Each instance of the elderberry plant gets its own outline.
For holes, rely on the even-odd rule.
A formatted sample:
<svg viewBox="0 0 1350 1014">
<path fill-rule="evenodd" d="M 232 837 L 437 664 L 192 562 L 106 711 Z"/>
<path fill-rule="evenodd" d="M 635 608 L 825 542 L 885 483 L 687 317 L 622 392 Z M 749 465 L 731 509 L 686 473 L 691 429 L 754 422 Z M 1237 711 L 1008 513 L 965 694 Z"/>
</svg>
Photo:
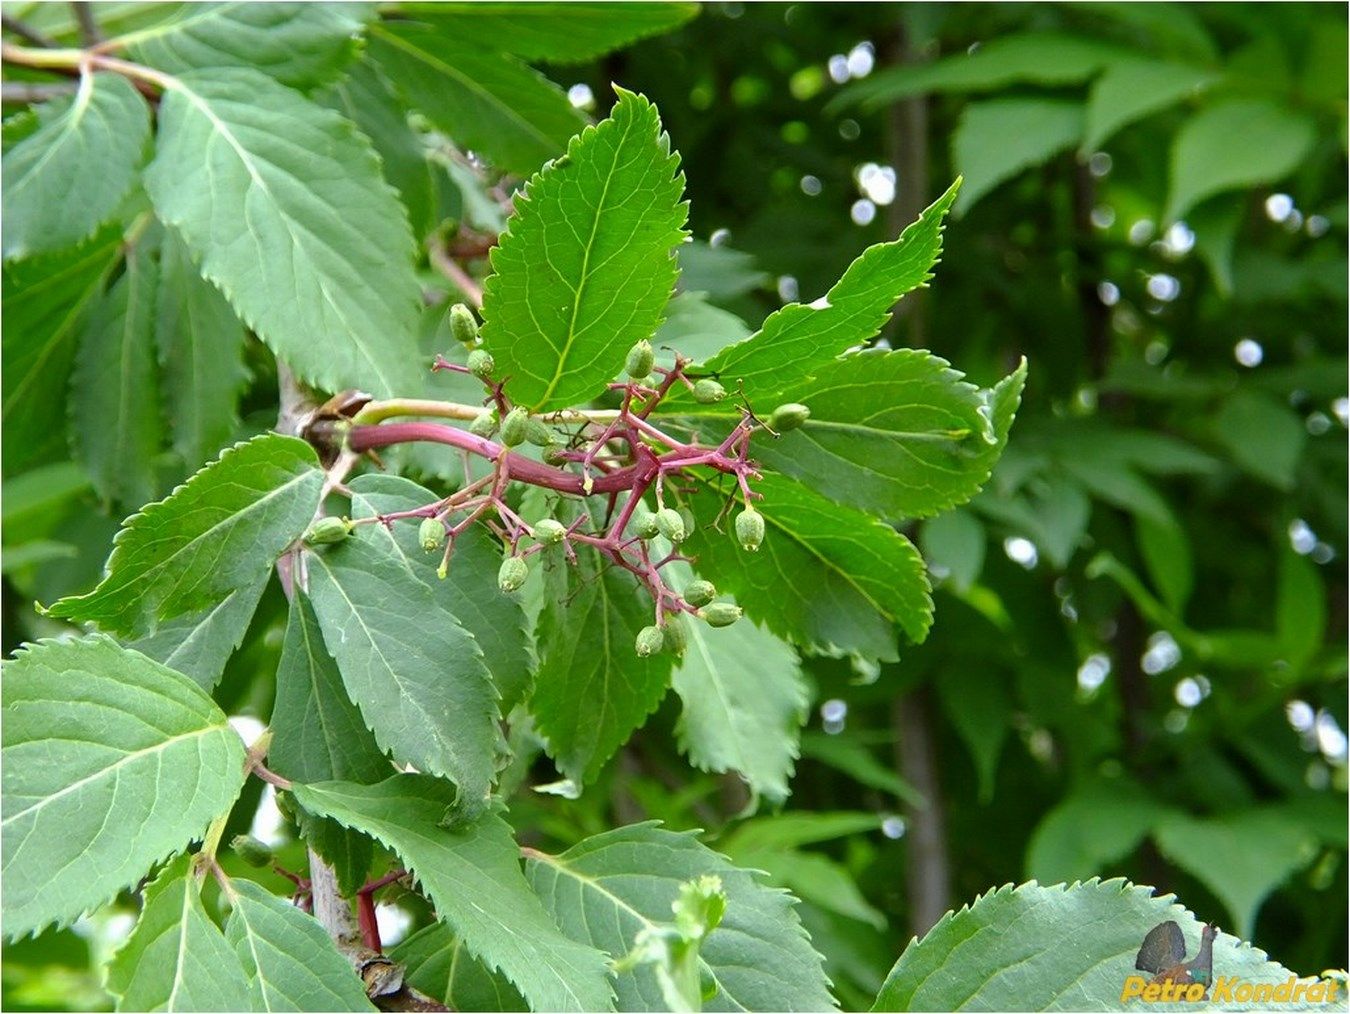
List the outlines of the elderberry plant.
<svg viewBox="0 0 1350 1014">
<path fill-rule="evenodd" d="M 542 791 L 583 793 L 674 687 L 683 704 L 679 745 L 696 767 L 741 775 L 755 804 L 787 798 L 805 699 L 797 652 L 891 660 L 933 622 L 925 563 L 898 526 L 969 500 L 987 479 L 1010 434 L 1025 368 L 982 390 L 930 352 L 874 345 L 896 302 L 930 280 L 955 184 L 896 240 L 868 248 L 821 299 L 782 306 L 752 335 L 715 343 L 661 330 L 678 280 L 686 214 L 680 165 L 651 102 L 621 88 L 610 116 L 581 130 L 513 195 L 481 295 L 481 322 L 466 305 L 434 309 L 436 353 L 418 349 L 415 256 L 406 204 L 385 182 L 367 106 L 339 113 L 348 85 L 405 95 L 448 136 L 480 144 L 465 107 L 430 71 L 454 54 L 486 81 L 527 73 L 493 32 L 491 8 L 377 18 L 364 7 L 244 4 L 166 20 L 79 48 L 5 46 L 8 63 L 75 74 L 78 90 L 6 125 L 6 461 L 22 462 L 56 431 L 40 392 L 74 386 L 73 445 L 105 502 L 131 507 L 97 587 L 44 606 L 55 635 L 24 646 L 4 669 L 4 930 L 12 939 L 68 923 L 136 888 L 140 917 L 106 974 L 119 1008 L 360 1009 L 397 1003 L 523 1005 L 536 1009 L 829 1009 L 834 999 L 790 898 L 686 834 L 645 823 L 600 832 L 557 856 L 517 844 L 505 810 L 541 750 L 559 777 Z M 274 578 L 289 602 L 268 733 L 246 749 L 220 707 L 222 679 Z M 197 393 L 230 405 L 246 331 L 274 354 L 282 403 L 278 429 L 234 443 Z M 302 865 L 278 863 L 290 901 L 257 877 L 275 858 L 247 835 L 221 843 L 249 778 L 270 784 L 306 852 Z M 415 892 L 435 913 L 428 925 L 387 955 L 375 919 L 376 892 Z M 538 123 L 523 135 L 481 136 L 482 148 L 504 168 L 536 166 Z M 173 421 L 173 450 L 191 476 L 157 500 L 161 406 Z M 53 297 L 92 305 L 77 349 L 71 317 L 45 303 Z M 651 16 L 629 10 L 614 23 L 640 35 Z M 229 911 L 218 926 L 203 897 Z"/>
</svg>

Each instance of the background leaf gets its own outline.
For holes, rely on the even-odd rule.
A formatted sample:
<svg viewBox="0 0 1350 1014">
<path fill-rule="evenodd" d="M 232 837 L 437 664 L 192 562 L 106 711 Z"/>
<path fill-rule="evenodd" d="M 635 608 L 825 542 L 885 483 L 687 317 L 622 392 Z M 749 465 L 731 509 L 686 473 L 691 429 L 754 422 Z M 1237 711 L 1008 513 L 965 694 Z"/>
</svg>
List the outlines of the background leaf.
<svg viewBox="0 0 1350 1014">
<path fill-rule="evenodd" d="M 38 129 L 4 153 L 3 256 L 5 261 L 74 245 L 91 237 L 100 225 L 112 219 L 120 203 L 132 188 L 150 135 L 149 105 L 124 76 L 110 73 L 90 73 L 82 75 L 78 92 L 70 98 L 57 99 L 35 108 Z"/>
<path fill-rule="evenodd" d="M 566 157 L 532 178 L 516 201 L 516 216 L 490 257 L 493 270 L 484 287 L 482 336 L 513 399 L 538 411 L 561 408 L 596 396 L 619 371 L 632 344 L 655 333 L 678 273 L 672 249 L 682 241 L 687 208 L 680 201 L 684 181 L 654 106 L 641 96 L 620 90 L 611 118 L 585 131 L 569 144 Z"/>
<path fill-rule="evenodd" d="M 966 180 L 955 208 L 961 214 L 999 184 L 1026 168 L 1042 164 L 1052 157 L 1077 145 L 1083 135 L 1083 109 L 1079 103 L 1040 98 L 999 98 L 968 104 L 952 138 L 952 163 Z"/>
<path fill-rule="evenodd" d="M 184 847 L 211 819 L 228 810 L 244 781 L 244 745 L 217 706 L 189 679 L 101 636 L 74 641 L 42 641 L 25 649 L 4 669 L 3 777 L 4 932 L 13 939 L 53 923 L 67 923 L 136 882 L 151 864 Z"/>
<path fill-rule="evenodd" d="M 367 140 L 339 115 L 313 104 L 259 72 L 245 68 L 220 68 L 176 77 L 160 103 L 158 151 L 144 180 L 159 218 L 179 233 L 206 277 L 223 291 L 244 321 L 306 380 L 335 391 L 351 386 L 386 395 L 412 389 L 416 375 L 415 332 L 418 290 L 411 267 L 412 239 L 402 206 L 380 175 L 378 159 Z"/>
<path fill-rule="evenodd" d="M 381 68 L 419 110 L 464 147 L 481 152 L 503 169 L 526 176 L 567 148 L 569 138 L 584 126 L 584 119 L 570 103 L 564 92 L 537 72 L 510 57 L 475 44 L 454 30 L 454 25 L 387 22 L 371 30 L 371 54 Z"/>
</svg>

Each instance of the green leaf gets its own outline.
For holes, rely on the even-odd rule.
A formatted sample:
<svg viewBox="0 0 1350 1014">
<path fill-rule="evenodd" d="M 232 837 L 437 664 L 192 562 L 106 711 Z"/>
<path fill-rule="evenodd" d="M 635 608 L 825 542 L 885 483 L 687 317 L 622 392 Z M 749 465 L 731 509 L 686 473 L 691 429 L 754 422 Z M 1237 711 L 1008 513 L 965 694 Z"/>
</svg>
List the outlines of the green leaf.
<svg viewBox="0 0 1350 1014">
<path fill-rule="evenodd" d="M 753 336 L 725 349 L 707 361 L 702 370 L 718 375 L 729 391 L 741 389 L 759 411 L 770 412 L 776 405 L 758 403 L 782 392 L 785 401 L 811 373 L 851 348 L 869 342 L 889 320 L 891 307 L 905 294 L 925 285 L 941 251 L 942 223 L 961 185 L 959 179 L 893 242 L 874 245 L 857 258 L 824 297 L 812 304 L 792 303 L 774 312 Z M 692 399 L 673 398 L 672 402 L 692 405 Z"/>
<path fill-rule="evenodd" d="M 419 290 L 412 267 L 413 244 L 404 209 L 380 175 L 379 160 L 368 141 L 338 114 L 315 105 L 255 70 L 223 68 L 172 78 L 159 107 L 158 152 L 144 179 L 159 218 L 179 232 L 206 278 L 222 290 L 245 322 L 305 380 L 333 391 L 353 386 L 384 396 L 412 389 L 416 379 L 415 331 Z"/>
<path fill-rule="evenodd" d="M 575 566 L 564 561 L 560 553 L 548 553 L 538 565 L 543 569 L 545 602 L 535 630 L 541 658 L 529 707 L 540 732 L 547 738 L 549 754 L 562 773 L 580 785 L 593 780 L 608 759 L 659 705 L 668 688 L 673 659 L 667 651 L 645 658 L 637 656 L 634 646 L 637 633 L 652 622 L 652 603 L 630 572 L 608 565 L 595 553 L 579 554 Z"/>
<path fill-rule="evenodd" d="M 738 771 L 756 795 L 778 804 L 787 798 L 801 727 L 805 720 L 808 700 L 799 660 L 792 647 L 746 620 L 718 630 L 687 616 L 680 620 L 687 633 L 687 648 L 674 673 L 672 684 L 684 707 L 675 732 L 681 749 L 698 769 L 717 772 Z M 663 570 L 682 589 L 687 567 L 673 565 Z"/>
<path fill-rule="evenodd" d="M 1272 396 L 1261 392 L 1243 390 L 1226 400 L 1213 420 L 1214 437 L 1227 449 L 1233 460 L 1247 472 L 1281 490 L 1290 490 L 1294 487 L 1297 467 L 1307 440 L 1307 431 L 1297 414 Z"/>
<path fill-rule="evenodd" d="M 258 69 L 281 84 L 304 90 L 335 79 L 358 52 L 358 35 L 375 11 L 375 3 L 185 3 L 175 17 L 125 36 L 127 53 L 137 61 L 173 74 L 205 69 L 242 67 Z"/>
<path fill-rule="evenodd" d="M 629 952 L 639 931 L 668 923 L 682 883 L 699 876 L 720 876 L 727 899 L 725 918 L 701 944 L 701 963 L 717 989 L 704 1010 L 834 1010 L 821 964 L 797 918 L 790 895 L 759 883 L 753 874 L 736 867 L 698 842 L 692 833 L 674 833 L 647 822 L 592 836 L 557 857 L 531 851 L 526 874 L 567 936 L 603 950 L 617 960 Z M 647 964 L 617 977 L 618 1008 L 629 1011 L 667 1010 L 653 969 Z"/>
<path fill-rule="evenodd" d="M 118 1011 L 237 1011 L 254 1009 L 246 975 L 230 946 L 203 906 L 200 891 L 186 854 L 168 865 L 146 890 L 142 911 L 134 930 L 107 967 L 107 989 L 117 1000 Z"/>
<path fill-rule="evenodd" d="M 1025 378 L 1025 363 L 992 390 L 983 391 L 970 384 L 944 360 L 922 351 L 903 349 L 893 351 L 871 350 L 821 364 L 812 378 L 784 391 L 784 397 L 808 405 L 812 416 L 797 430 L 755 443 L 754 456 L 766 466 L 793 476 L 834 499 L 892 519 L 930 516 L 971 498 L 983 485 L 1006 444 Z"/>
<path fill-rule="evenodd" d="M 150 133 L 150 107 L 126 77 L 111 73 L 84 73 L 75 95 L 35 107 L 37 130 L 7 150 L 4 158 L 3 229 L 3 258 L 7 260 L 76 245 L 92 236 L 100 225 L 111 220 L 135 182 Z"/>
<path fill-rule="evenodd" d="M 281 658 L 277 669 L 275 701 L 270 724 L 274 734 L 268 754 L 269 765 L 280 775 L 299 782 L 338 780 L 372 783 L 389 776 L 391 767 L 350 699 L 337 666 L 323 640 L 317 616 L 305 590 L 297 587 L 293 592 Z"/>
<path fill-rule="evenodd" d="M 933 616 L 926 569 L 919 553 L 903 535 L 874 516 L 832 502 L 794 480 L 768 472 L 754 486 L 764 497 L 756 505 L 765 518 L 767 533 L 761 550 L 749 555 L 729 532 L 713 527 L 724 500 L 707 485 L 691 501 L 699 526 L 684 546 L 697 560 L 697 571 L 733 595 L 749 616 L 783 639 L 825 652 L 855 652 L 887 661 L 896 658 L 895 624 L 899 624 L 911 641 L 923 641 Z"/>
<path fill-rule="evenodd" d="M 1318 853 L 1318 837 L 1311 829 L 1292 821 L 1280 807 L 1234 811 L 1209 819 L 1174 813 L 1154 830 L 1154 840 L 1168 860 L 1195 877 L 1223 902 L 1244 938 L 1253 933 L 1256 915 L 1265 898 L 1297 871 L 1310 863 Z"/>
<path fill-rule="evenodd" d="M 1166 895 L 1154 898 L 1152 888 L 1135 886 L 1119 879 L 1102 882 L 1095 880 L 1072 886 L 1006 885 L 947 915 L 920 940 L 912 942 L 891 971 L 872 1010 L 878 1011 L 985 1009 L 1050 1010 L 1118 1009 L 1125 977 L 1136 974 L 1135 959 L 1145 935 L 1164 920 L 1177 921 L 1192 953 L 1198 946 L 1201 927 L 1195 917 Z M 1248 982 L 1284 983 L 1292 974 L 1257 949 L 1221 932 L 1213 944 L 1214 968 Z"/>
<path fill-rule="evenodd" d="M 1191 97 L 1196 97 L 1217 80 L 1218 74 L 1204 69 L 1157 59 L 1145 58 L 1113 61 L 1093 84 L 1089 94 L 1082 148 L 1085 152 L 1095 151 L 1122 128 Z"/>
<path fill-rule="evenodd" d="M 0 375 L 3 385 L 3 469 L 9 477 L 30 463 L 49 457 L 65 458 L 67 406 L 70 373 L 86 309 L 102 290 L 105 277 L 120 258 L 121 229 L 107 228 L 82 246 L 3 265 L 3 311 L 4 339 L 0 346 Z"/>
<path fill-rule="evenodd" d="M 443 580 L 435 576 L 440 554 L 428 554 L 418 542 L 418 519 L 396 522 L 392 531 L 381 525 L 371 526 L 381 547 L 402 566 L 405 577 L 425 586 L 443 610 L 449 613 L 475 638 L 501 697 L 500 708 L 504 714 L 523 698 L 530 682 L 531 661 L 526 638 L 524 615 L 517 600 L 500 592 L 495 577 L 501 558 L 499 542 L 478 525 L 457 537 L 448 577 Z M 422 507 L 437 501 L 439 496 L 404 478 L 385 475 L 362 475 L 351 481 L 353 518 L 364 518 Z M 350 776 L 332 775 L 346 780 Z"/>
<path fill-rule="evenodd" d="M 406 110 L 375 64 L 363 61 L 352 66 L 348 74 L 326 94 L 325 102 L 354 122 L 371 141 L 381 160 L 384 179 L 397 189 L 406 208 L 416 237 L 423 237 L 437 225 L 435 193 L 430 166 L 422 141 L 409 125 Z"/>
<path fill-rule="evenodd" d="M 453 31 L 454 35 L 478 47 L 511 53 L 524 59 L 566 64 L 586 62 L 650 36 L 668 32 L 696 16 L 700 7 L 695 3 L 595 3 L 591 2 L 541 3 L 502 2 L 485 5 L 478 3 L 402 3 L 403 10 Z"/>
<path fill-rule="evenodd" d="M 306 554 L 310 595 L 327 647 L 336 661 L 349 697 L 355 701 L 381 749 L 390 753 L 396 761 L 455 780 L 466 806 L 475 807 L 489 795 L 499 741 L 497 696 L 477 643 L 428 586 L 409 578 L 405 559 L 390 545 L 389 534 L 376 524 L 361 526 L 345 543 Z"/>
<path fill-rule="evenodd" d="M 822 854 L 792 850 L 782 851 L 749 851 L 735 854 L 731 857 L 742 867 L 765 871 L 773 885 L 789 890 L 802 900 L 821 909 L 883 929 L 886 925 L 886 917 L 867 901 L 853 876 L 844 865 Z"/>
<path fill-rule="evenodd" d="M 233 438 L 239 428 L 238 401 L 249 374 L 243 364 L 245 329 L 221 293 L 199 275 L 182 241 L 169 233 L 161 246 L 161 275 L 155 332 L 164 373 L 164 398 L 173 430 L 173 445 L 189 469 L 199 468 Z"/>
<path fill-rule="evenodd" d="M 162 438 L 155 345 L 155 303 L 160 282 L 158 263 L 140 246 L 129 255 L 125 272 L 92 308 L 72 378 L 72 422 L 75 450 L 103 500 L 133 507 L 153 498 L 157 486 L 153 460 Z"/>
<path fill-rule="evenodd" d="M 1162 600 L 1173 613 L 1181 617 L 1193 589 L 1194 575 L 1190 542 L 1183 528 L 1178 523 L 1162 524 L 1145 515 L 1139 515 L 1134 519 L 1136 540 L 1151 579 Z"/>
<path fill-rule="evenodd" d="M 947 672 L 941 673 L 936 681 L 940 700 L 948 717 L 970 753 L 978 778 L 978 799 L 981 804 L 988 804 L 993 798 L 999 758 L 1008 734 L 1011 730 L 1014 701 L 1009 683 L 1011 678 L 1006 671 L 993 665 L 955 665 Z"/>
<path fill-rule="evenodd" d="M 89 594 L 61 599 L 47 609 L 49 615 L 82 622 L 95 622 L 106 630 L 133 638 L 153 634 L 161 621 L 214 607 L 233 592 L 248 588 L 269 573 L 278 555 L 304 531 L 317 508 L 323 476 L 313 450 L 303 440 L 267 433 L 229 449 L 161 501 L 149 505 L 125 521 L 108 562 L 106 578 Z"/>
<path fill-rule="evenodd" d="M 250 1002 L 246 1009 L 260 1011 L 375 1011 L 349 961 L 337 950 L 331 938 L 314 918 L 304 913 L 288 901 L 278 897 L 252 881 L 233 878 L 224 889 L 233 907 L 224 931 L 247 977 Z"/>
<path fill-rule="evenodd" d="M 967 104 L 952 138 L 952 163 L 966 181 L 956 207 L 957 212 L 965 212 L 996 186 L 1027 168 L 1043 164 L 1055 155 L 1073 148 L 1081 141 L 1084 127 L 1082 104 L 1075 101 L 1034 98 L 998 98 Z"/>
<path fill-rule="evenodd" d="M 736 826 L 720 844 L 728 853 L 785 851 L 795 849 L 801 846 L 850 837 L 877 830 L 882 825 L 882 817 L 874 813 L 847 811 L 802 811 L 785 813 L 745 821 Z"/>
<path fill-rule="evenodd" d="M 22 649 L 3 671 L 3 807 L 4 932 L 13 939 L 55 923 L 68 923 L 136 882 L 153 863 L 178 850 L 232 804 L 244 781 L 244 746 L 218 707 L 188 678 L 100 636 L 71 641 L 42 641 Z"/>
<path fill-rule="evenodd" d="M 204 689 L 210 691 L 219 680 L 230 657 L 242 642 L 270 577 L 269 573 L 263 572 L 247 584 L 230 592 L 216 604 L 197 611 L 176 616 L 160 623 L 153 634 L 129 642 L 128 646 L 190 677 Z"/>
<path fill-rule="evenodd" d="M 861 785 L 880 790 L 916 807 L 925 806 L 924 796 L 896 773 L 893 766 L 881 762 L 866 745 L 853 737 L 817 732 L 807 732 L 801 738 L 801 755 L 829 766 L 847 775 Z"/>
<path fill-rule="evenodd" d="M 1085 879 L 1113 866 L 1130 855 L 1157 823 L 1171 812 L 1170 808 L 1153 800 L 1145 791 L 1131 781 L 1117 778 L 1109 781 L 1093 781 L 1069 793 L 1042 817 L 1028 843 L 1025 868 L 1028 877 L 1049 884 Z"/>
<path fill-rule="evenodd" d="M 584 1011 L 612 1009 L 603 956 L 591 948 L 570 942 L 559 932 L 521 874 L 518 849 L 505 822 L 493 813 L 448 829 L 440 824 L 442 816 L 455 805 L 454 790 L 446 782 L 420 775 L 398 775 L 372 787 L 335 782 L 295 787 L 295 797 L 303 807 L 373 836 L 399 854 L 433 902 L 439 915 L 463 941 L 469 952 L 510 979 L 535 1010 Z"/>
<path fill-rule="evenodd" d="M 390 958 L 404 966 L 406 982 L 414 988 L 443 1002 L 455 1011 L 527 1011 L 528 1007 L 515 989 L 471 955 L 461 939 L 442 923 L 435 923 L 420 930 L 400 943 L 389 952 Z"/>
<path fill-rule="evenodd" d="M 448 26 L 386 21 L 371 29 L 371 57 L 422 113 L 463 147 L 482 153 L 502 170 L 527 175 L 568 147 L 568 139 L 584 125 L 584 119 L 560 88 L 535 71 L 512 58 L 476 45 Z"/>
<path fill-rule="evenodd" d="M 1086 37 L 1049 32 L 1024 32 L 993 39 L 970 52 L 957 54 L 938 61 L 882 69 L 843 90 L 831 105 L 842 107 L 860 104 L 868 110 L 910 96 L 934 92 L 951 93 L 1000 90 L 1019 82 L 1056 86 L 1080 83 L 1129 52 L 1114 44 Z"/>
<path fill-rule="evenodd" d="M 1170 160 L 1170 189 L 1164 221 L 1175 221 L 1205 197 L 1228 190 L 1247 188 L 1280 180 L 1299 167 L 1317 139 L 1317 130 L 1312 117 L 1291 107 L 1265 99 L 1232 99 L 1210 106 L 1193 116 L 1174 136 Z"/>
<path fill-rule="evenodd" d="M 537 410 L 560 409 L 597 396 L 620 369 L 632 344 L 656 332 L 678 274 L 673 248 L 683 240 L 687 206 L 680 201 L 684 180 L 655 108 L 646 98 L 620 89 L 611 117 L 571 140 L 565 157 L 533 177 L 516 199 L 516 215 L 490 256 L 494 274 L 485 282 L 482 335 L 515 402 Z"/>
<path fill-rule="evenodd" d="M 1306 665 L 1317 653 L 1322 645 L 1327 616 L 1326 597 L 1318 569 L 1306 558 L 1287 550 L 1280 554 L 1279 577 L 1276 605 L 1276 632 L 1286 661 L 1297 670 Z"/>
<path fill-rule="evenodd" d="M 968 591 L 979 578 L 982 572 L 987 540 L 986 528 L 971 511 L 958 509 L 941 514 L 925 522 L 920 533 L 920 546 L 935 577 L 943 575 L 959 593 Z"/>
</svg>

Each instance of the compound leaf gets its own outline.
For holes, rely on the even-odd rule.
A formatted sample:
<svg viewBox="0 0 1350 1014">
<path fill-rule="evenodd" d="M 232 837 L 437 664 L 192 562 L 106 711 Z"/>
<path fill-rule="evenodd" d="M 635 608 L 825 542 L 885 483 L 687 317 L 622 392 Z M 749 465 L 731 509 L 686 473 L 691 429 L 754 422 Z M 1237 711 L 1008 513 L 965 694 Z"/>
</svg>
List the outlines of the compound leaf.
<svg viewBox="0 0 1350 1014">
<path fill-rule="evenodd" d="M 100 635 L 75 641 L 41 641 L 23 649 L 3 670 L 3 803 L 4 932 L 14 938 L 54 923 L 67 923 L 136 882 L 153 863 L 184 847 L 212 819 L 229 808 L 244 782 L 244 746 L 218 707 L 190 679 Z"/>
<path fill-rule="evenodd" d="M 483 337 L 515 402 L 540 410 L 563 408 L 597 396 L 619 371 L 632 344 L 655 333 L 679 272 L 672 249 L 683 240 L 687 206 L 680 201 L 684 180 L 654 106 L 645 97 L 621 90 L 611 117 L 571 140 L 566 156 L 533 177 L 516 200 L 516 215 L 490 256 L 494 273 L 485 284 Z"/>
</svg>

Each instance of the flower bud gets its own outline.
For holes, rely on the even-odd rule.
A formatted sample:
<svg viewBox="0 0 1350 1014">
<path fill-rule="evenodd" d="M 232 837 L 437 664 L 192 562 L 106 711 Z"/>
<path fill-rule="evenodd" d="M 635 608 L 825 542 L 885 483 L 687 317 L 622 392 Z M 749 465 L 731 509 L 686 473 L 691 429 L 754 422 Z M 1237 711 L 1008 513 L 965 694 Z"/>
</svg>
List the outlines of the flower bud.
<svg viewBox="0 0 1350 1014">
<path fill-rule="evenodd" d="M 516 407 L 511 410 L 503 420 L 501 426 L 501 442 L 510 448 L 522 443 L 526 438 L 529 420 L 528 414 L 524 408 Z"/>
<path fill-rule="evenodd" d="M 552 518 L 545 518 L 535 523 L 532 533 L 534 538 L 539 542 L 544 544 L 555 545 L 562 542 L 566 536 L 566 527 Z"/>
<path fill-rule="evenodd" d="M 467 360 L 467 367 L 470 373 L 476 377 L 485 380 L 489 378 L 495 369 L 495 362 L 490 353 L 483 349 L 475 349 L 469 353 Z"/>
<path fill-rule="evenodd" d="M 672 615 L 667 617 L 666 624 L 664 628 L 664 647 L 674 655 L 682 657 L 687 649 L 687 633 L 682 620 L 679 616 Z"/>
<path fill-rule="evenodd" d="M 709 378 L 704 378 L 695 382 L 692 392 L 694 399 L 701 404 L 711 404 L 721 401 L 727 393 L 723 385 L 717 381 Z"/>
<path fill-rule="evenodd" d="M 423 550 L 429 553 L 437 550 L 444 544 L 446 536 L 444 524 L 432 516 L 423 520 L 419 528 L 419 542 Z"/>
<path fill-rule="evenodd" d="M 660 652 L 664 644 L 665 638 L 661 628 L 654 626 L 648 626 L 640 630 L 635 641 L 635 650 L 639 657 L 649 657 Z"/>
<path fill-rule="evenodd" d="M 655 362 L 654 351 L 649 341 L 645 339 L 636 343 L 628 353 L 625 365 L 625 370 L 629 377 L 635 380 L 641 380 L 650 374 Z"/>
<path fill-rule="evenodd" d="M 558 442 L 554 432 L 540 420 L 533 418 L 529 418 L 526 425 L 526 440 L 533 445 L 543 448 L 551 447 Z"/>
<path fill-rule="evenodd" d="M 698 610 L 697 615 L 712 627 L 726 627 L 736 622 L 742 615 L 741 608 L 731 603 L 722 602 L 718 603 L 712 603 Z"/>
<path fill-rule="evenodd" d="M 757 552 L 765 536 L 765 522 L 762 514 L 752 507 L 747 507 L 735 518 L 735 530 L 737 538 L 744 550 L 751 552 Z"/>
<path fill-rule="evenodd" d="M 337 543 L 346 539 L 350 533 L 352 527 L 350 521 L 335 517 L 323 517 L 314 521 L 305 532 L 302 539 L 305 545 L 314 546 Z"/>
<path fill-rule="evenodd" d="M 683 595 L 686 602 L 695 607 L 699 607 L 709 604 L 716 596 L 716 589 L 712 582 L 706 580 L 696 579 L 686 586 Z"/>
<path fill-rule="evenodd" d="M 769 428 L 778 432 L 785 432 L 798 428 L 808 420 L 811 413 L 807 406 L 797 403 L 787 403 L 777 407 L 770 416 L 768 422 Z"/>
<path fill-rule="evenodd" d="M 486 408 L 474 418 L 469 427 L 469 431 L 475 435 L 485 439 L 490 438 L 496 429 L 498 422 L 498 411 L 494 408 Z"/>
<path fill-rule="evenodd" d="M 659 534 L 663 535 L 674 544 L 678 544 L 685 540 L 686 533 L 683 519 L 678 511 L 670 508 L 663 508 L 655 514 L 655 524 Z"/>
<path fill-rule="evenodd" d="M 514 592 L 520 589 L 528 577 L 529 571 L 528 564 L 522 557 L 512 556 L 504 559 L 499 569 L 498 580 L 499 588 L 506 593 Z"/>
<path fill-rule="evenodd" d="M 477 342 L 479 335 L 479 326 L 471 310 L 464 303 L 455 303 L 449 311 L 449 319 L 451 332 L 454 338 L 465 345 L 472 345 Z"/>
<path fill-rule="evenodd" d="M 274 856 L 273 850 L 263 842 L 249 835 L 239 834 L 230 841 L 230 848 L 248 865 L 257 868 L 263 868 L 272 863 Z"/>
</svg>

